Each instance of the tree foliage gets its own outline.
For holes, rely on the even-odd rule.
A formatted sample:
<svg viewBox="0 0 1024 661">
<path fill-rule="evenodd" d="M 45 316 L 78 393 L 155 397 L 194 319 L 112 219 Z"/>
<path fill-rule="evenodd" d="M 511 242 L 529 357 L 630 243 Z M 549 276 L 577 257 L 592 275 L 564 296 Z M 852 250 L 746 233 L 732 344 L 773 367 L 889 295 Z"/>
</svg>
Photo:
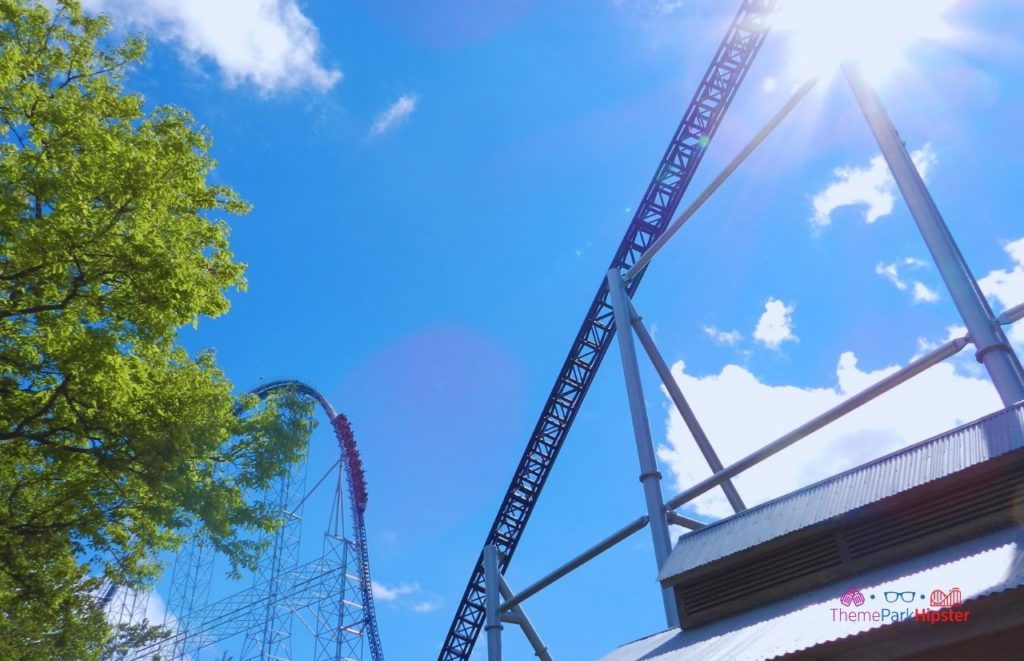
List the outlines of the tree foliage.
<svg viewBox="0 0 1024 661">
<path fill-rule="evenodd" d="M 251 565 L 259 549 L 253 535 L 277 524 L 271 509 L 250 497 L 301 455 L 312 424 L 310 405 L 286 394 L 261 402 L 251 395 L 238 398 L 210 352 L 191 357 L 179 344 L 179 328 L 228 311 L 227 290 L 244 288 L 243 269 L 228 248 L 228 227 L 218 216 L 244 213 L 248 207 L 231 189 L 207 183 L 212 167 L 209 135 L 182 109 L 166 106 L 148 109 L 142 96 L 124 91 L 124 77 L 146 52 L 141 37 L 111 43 L 107 19 L 85 16 L 75 0 L 60 0 L 52 10 L 38 0 L 0 0 L 0 421 L 0 657 L 21 658 L 93 658 L 112 636 L 92 595 L 101 579 L 136 586 L 157 574 L 156 553 L 178 547 L 186 531 L 195 527 L 238 566 Z"/>
</svg>

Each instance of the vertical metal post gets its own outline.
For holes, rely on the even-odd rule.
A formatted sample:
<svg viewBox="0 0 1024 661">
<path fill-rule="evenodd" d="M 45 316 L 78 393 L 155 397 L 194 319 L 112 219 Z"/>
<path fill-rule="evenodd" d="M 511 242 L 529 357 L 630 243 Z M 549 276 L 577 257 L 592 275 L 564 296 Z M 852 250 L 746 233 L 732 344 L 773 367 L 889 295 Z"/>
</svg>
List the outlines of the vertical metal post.
<svg viewBox="0 0 1024 661">
<path fill-rule="evenodd" d="M 639 371 L 631 321 L 631 315 L 623 279 L 617 269 L 611 269 L 607 276 L 621 356 L 627 393 L 641 472 L 640 477 L 644 492 L 657 564 L 659 570 L 671 552 L 671 541 L 667 522 L 655 452 L 646 411 Z M 673 590 L 663 588 L 662 593 L 667 625 L 671 628 L 680 626 Z"/>
<path fill-rule="evenodd" d="M 488 661 L 501 661 L 502 656 L 501 641 L 501 635 L 503 627 L 501 620 L 501 612 L 500 575 L 498 557 L 498 548 L 494 545 L 486 545 L 483 551 L 483 559 L 485 575 L 485 600 L 486 615 L 485 628 L 487 639 Z"/>
<path fill-rule="evenodd" d="M 855 66 L 848 63 L 843 66 L 845 75 L 886 161 L 923 237 L 951 297 L 967 328 L 976 349 L 976 357 L 985 367 L 1004 405 L 1008 406 L 1024 399 L 1024 371 L 988 304 L 894 126 L 876 94 Z"/>
<path fill-rule="evenodd" d="M 691 433 L 699 449 L 708 463 L 713 473 L 723 470 L 723 465 L 673 376 L 670 369 L 658 350 L 653 339 L 630 301 L 629 307 L 632 318 L 632 327 L 681 416 Z M 745 505 L 731 480 L 727 480 L 721 485 L 728 501 L 736 513 L 745 510 Z"/>
</svg>

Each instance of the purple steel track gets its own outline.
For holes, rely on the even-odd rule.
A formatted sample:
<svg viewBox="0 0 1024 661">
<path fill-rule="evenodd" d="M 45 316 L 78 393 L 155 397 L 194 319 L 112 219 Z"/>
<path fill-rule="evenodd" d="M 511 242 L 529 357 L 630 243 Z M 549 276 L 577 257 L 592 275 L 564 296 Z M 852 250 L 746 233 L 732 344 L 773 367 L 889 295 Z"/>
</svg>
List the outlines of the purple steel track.
<svg viewBox="0 0 1024 661">
<path fill-rule="evenodd" d="M 744 0 L 690 103 L 609 267 L 626 272 L 666 229 L 711 140 L 766 37 L 770 15 L 778 8 L 782 0 Z M 483 546 L 495 545 L 499 551 L 500 572 L 505 572 L 571 426 L 614 335 L 615 329 L 606 280 L 602 275 L 601 284 L 564 363 L 514 475 Z M 485 621 L 485 586 L 483 556 L 481 552 L 446 637 L 439 661 L 468 660 Z M 628 282 L 627 289 L 631 295 L 639 285 L 642 274 Z"/>
</svg>

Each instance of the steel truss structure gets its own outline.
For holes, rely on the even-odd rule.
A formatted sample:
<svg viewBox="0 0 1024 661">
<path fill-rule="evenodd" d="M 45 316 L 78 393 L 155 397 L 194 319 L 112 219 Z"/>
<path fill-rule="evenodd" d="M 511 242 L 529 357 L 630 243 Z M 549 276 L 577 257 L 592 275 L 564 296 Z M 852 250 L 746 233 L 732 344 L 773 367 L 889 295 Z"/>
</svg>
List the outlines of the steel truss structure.
<svg viewBox="0 0 1024 661">
<path fill-rule="evenodd" d="M 338 443 L 339 459 L 310 490 L 305 489 L 306 458 L 274 482 L 264 495 L 264 502 L 276 503 L 284 521 L 247 589 L 209 604 L 208 599 L 213 576 L 213 551 L 197 536 L 180 551 L 175 560 L 163 625 L 172 633 L 171 637 L 144 649 L 134 650 L 127 658 L 148 659 L 159 653 L 165 659 L 200 659 L 203 649 L 230 639 L 236 641 L 238 660 L 308 658 L 334 661 L 364 659 L 382 661 L 383 654 L 375 616 L 364 518 L 367 496 L 363 466 L 349 422 L 315 389 L 295 379 L 265 383 L 251 392 L 262 398 L 285 389 L 314 399 L 328 417 Z M 303 529 L 303 504 L 337 468 L 337 476 L 328 522 L 324 531 L 320 557 L 299 563 L 300 542 Z M 138 622 L 145 615 L 148 595 L 112 586 L 101 596 L 112 622 Z M 292 639 L 296 622 L 305 630 L 304 640 L 313 650 L 292 651 Z"/>
<path fill-rule="evenodd" d="M 625 273 L 666 229 L 707 148 L 767 35 L 769 18 L 778 7 L 780 0 L 744 0 L 707 70 L 670 143 L 612 261 L 611 268 Z M 604 278 L 574 340 L 486 538 L 485 545 L 498 548 L 500 570 L 506 570 L 565 439 L 615 333 L 607 283 Z M 480 554 L 439 655 L 441 661 L 468 660 L 485 620 L 484 555 Z M 640 281 L 639 275 L 627 285 L 631 295 Z"/>
<path fill-rule="evenodd" d="M 730 479 L 853 410 L 973 344 L 1004 405 L 1009 406 L 1024 399 L 1024 369 L 1001 328 L 1024 317 L 1024 304 L 995 317 L 875 92 L 851 63 L 842 67 L 849 84 L 969 334 L 950 341 L 728 467 L 723 466 L 631 301 L 650 260 L 806 95 L 816 82 L 808 81 L 673 223 L 667 224 L 708 143 L 766 35 L 769 15 L 782 3 L 744 1 L 677 132 L 589 310 L 533 434 L 488 536 L 440 655 L 441 660 L 468 659 L 482 627 L 486 631 L 488 661 L 501 660 L 503 623 L 519 624 L 538 657 L 552 658 L 522 607 L 522 602 L 598 555 L 649 525 L 658 568 L 672 550 L 668 527 L 671 523 L 696 530 L 704 525 L 674 511 L 715 487 L 722 487 L 735 512 L 745 508 Z M 518 593 L 513 593 L 503 576 L 564 439 L 616 329 L 635 438 L 647 513 Z M 664 499 L 641 384 L 635 341 L 642 346 L 714 474 L 669 500 Z M 668 590 L 662 590 L 666 622 L 670 628 L 680 626 L 675 600 Z"/>
</svg>

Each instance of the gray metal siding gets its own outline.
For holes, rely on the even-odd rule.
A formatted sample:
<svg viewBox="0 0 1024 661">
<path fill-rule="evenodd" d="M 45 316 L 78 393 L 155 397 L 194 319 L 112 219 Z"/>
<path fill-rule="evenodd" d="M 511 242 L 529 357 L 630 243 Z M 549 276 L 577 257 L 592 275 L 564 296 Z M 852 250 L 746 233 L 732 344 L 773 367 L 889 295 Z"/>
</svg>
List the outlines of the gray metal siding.
<svg viewBox="0 0 1024 661">
<path fill-rule="evenodd" d="M 834 517 L 1024 447 L 1024 402 L 981 419 L 745 511 L 681 537 L 659 573 L 659 580 L 667 580 L 700 566 Z"/>
</svg>

